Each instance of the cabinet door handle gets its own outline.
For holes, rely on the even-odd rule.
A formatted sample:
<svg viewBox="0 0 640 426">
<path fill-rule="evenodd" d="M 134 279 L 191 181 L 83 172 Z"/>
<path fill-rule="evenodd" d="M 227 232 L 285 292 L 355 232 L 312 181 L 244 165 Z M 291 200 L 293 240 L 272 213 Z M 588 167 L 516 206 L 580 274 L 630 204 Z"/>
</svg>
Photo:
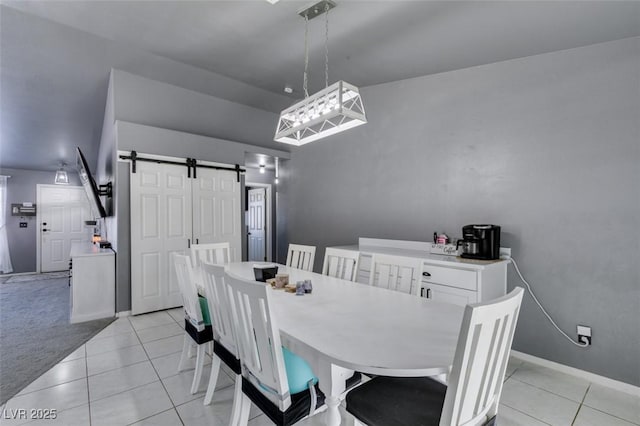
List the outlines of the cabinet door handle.
<svg viewBox="0 0 640 426">
<path fill-rule="evenodd" d="M 199 244 L 199 240 L 197 237 L 196 242 L 196 244 Z"/>
<path fill-rule="evenodd" d="M 431 297 L 431 290 L 432 289 L 428 288 L 426 290 L 426 298 L 430 299 Z"/>
<path fill-rule="evenodd" d="M 188 248 L 190 248 L 191 244 L 191 239 L 188 239 Z"/>
</svg>

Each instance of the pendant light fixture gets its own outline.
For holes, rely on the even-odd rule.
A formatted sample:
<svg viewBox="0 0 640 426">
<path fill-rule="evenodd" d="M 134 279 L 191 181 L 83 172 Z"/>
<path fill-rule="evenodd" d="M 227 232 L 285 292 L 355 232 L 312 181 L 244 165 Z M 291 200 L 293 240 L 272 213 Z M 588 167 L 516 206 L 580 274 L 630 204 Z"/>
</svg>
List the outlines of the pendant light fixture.
<svg viewBox="0 0 640 426">
<path fill-rule="evenodd" d="M 66 164 L 65 163 L 61 163 L 59 168 L 56 172 L 54 183 L 57 184 L 64 185 L 69 184 L 69 181 L 67 173 L 64 168 L 65 168 Z"/>
<path fill-rule="evenodd" d="M 274 140 L 281 142 L 299 146 L 340 132 L 363 124 L 367 122 L 361 97 L 357 87 L 341 80 L 329 86 L 328 65 L 328 11 L 337 5 L 332 0 L 323 0 L 299 12 L 305 20 L 305 66 L 303 84 L 305 99 L 282 111 L 279 120 Z M 325 88 L 309 97 L 308 90 L 308 21 L 324 13 L 325 17 Z"/>
</svg>

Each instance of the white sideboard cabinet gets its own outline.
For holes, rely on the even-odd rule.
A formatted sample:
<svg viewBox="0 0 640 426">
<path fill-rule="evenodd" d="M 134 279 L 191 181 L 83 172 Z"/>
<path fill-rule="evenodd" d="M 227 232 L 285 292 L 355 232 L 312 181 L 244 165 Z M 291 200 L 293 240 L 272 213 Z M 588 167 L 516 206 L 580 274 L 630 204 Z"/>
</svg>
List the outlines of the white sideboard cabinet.
<svg viewBox="0 0 640 426">
<path fill-rule="evenodd" d="M 429 253 L 431 243 L 411 241 L 364 238 L 360 238 L 358 245 L 343 246 L 335 247 L 360 252 L 360 258 L 357 282 L 365 284 L 369 282 L 372 256 L 376 253 L 423 259 L 423 270 L 421 296 L 430 299 L 460 305 L 465 305 L 470 303 L 485 302 L 505 295 L 507 287 L 507 270 L 508 260 L 502 260 L 484 261 Z"/>
<path fill-rule="evenodd" d="M 70 277 L 70 299 L 71 309 L 70 322 L 75 323 L 115 316 L 115 252 L 111 249 L 102 249 L 88 242 L 86 243 L 72 243 L 70 255 L 71 260 Z"/>
</svg>

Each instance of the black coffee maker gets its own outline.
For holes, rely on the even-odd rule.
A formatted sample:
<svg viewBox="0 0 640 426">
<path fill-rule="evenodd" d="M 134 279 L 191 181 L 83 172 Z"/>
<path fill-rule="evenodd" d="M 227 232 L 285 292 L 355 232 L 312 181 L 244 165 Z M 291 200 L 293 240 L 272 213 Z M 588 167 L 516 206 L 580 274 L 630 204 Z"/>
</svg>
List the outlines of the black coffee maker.
<svg viewBox="0 0 640 426">
<path fill-rule="evenodd" d="M 474 259 L 489 260 L 499 259 L 500 243 L 500 226 L 492 225 L 467 225 L 462 228 L 463 239 L 458 242 L 458 245 L 462 247 L 462 252 L 461 257 Z"/>
</svg>

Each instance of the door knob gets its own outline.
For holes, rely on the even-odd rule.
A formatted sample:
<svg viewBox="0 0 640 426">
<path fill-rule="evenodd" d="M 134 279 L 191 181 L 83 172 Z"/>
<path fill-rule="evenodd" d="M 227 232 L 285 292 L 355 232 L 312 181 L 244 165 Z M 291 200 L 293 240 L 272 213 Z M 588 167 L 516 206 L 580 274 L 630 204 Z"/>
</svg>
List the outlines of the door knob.
<svg viewBox="0 0 640 426">
<path fill-rule="evenodd" d="M 49 230 L 45 228 L 41 230 L 44 232 L 47 232 Z"/>
</svg>

